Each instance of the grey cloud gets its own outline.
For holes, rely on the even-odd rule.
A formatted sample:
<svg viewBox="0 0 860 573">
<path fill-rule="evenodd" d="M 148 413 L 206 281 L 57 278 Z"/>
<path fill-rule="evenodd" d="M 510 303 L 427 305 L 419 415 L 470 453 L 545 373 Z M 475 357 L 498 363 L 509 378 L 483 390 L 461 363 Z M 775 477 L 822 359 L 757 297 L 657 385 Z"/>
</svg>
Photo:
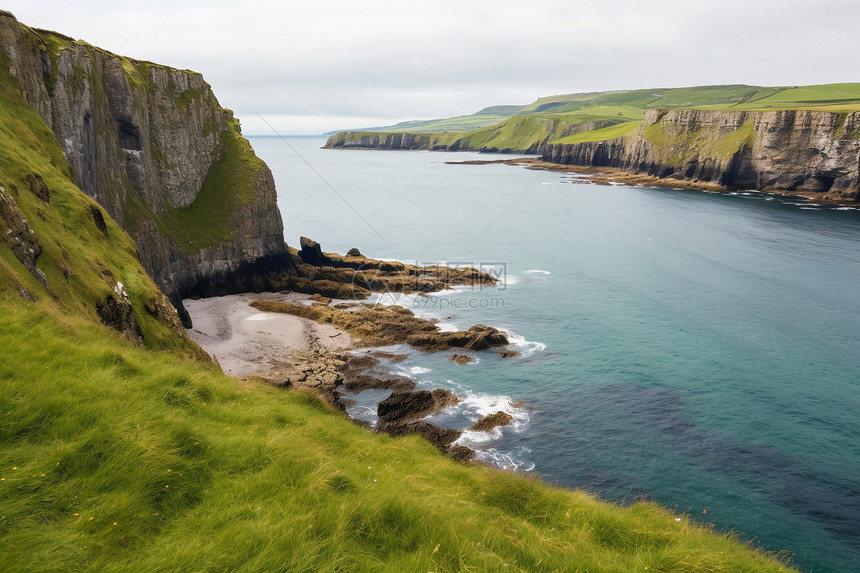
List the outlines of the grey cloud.
<svg viewBox="0 0 860 573">
<path fill-rule="evenodd" d="M 11 0 L 6 7 L 31 26 L 55 29 L 124 55 L 204 72 L 223 104 L 244 115 L 257 110 L 275 115 L 337 116 L 386 119 L 440 117 L 470 113 L 485 106 L 502 103 L 527 103 L 539 96 L 578 91 L 730 83 L 788 85 L 859 80 L 852 68 L 860 53 L 854 30 L 860 8 L 853 0 L 822 0 L 818 2 L 726 0 L 645 0 L 586 2 L 546 0 L 537 5 L 511 1 L 475 2 L 437 0 L 432 3 L 328 1 L 283 3 L 267 0 L 176 3 L 159 0 L 131 7 L 108 0 L 77 2 Z"/>
</svg>

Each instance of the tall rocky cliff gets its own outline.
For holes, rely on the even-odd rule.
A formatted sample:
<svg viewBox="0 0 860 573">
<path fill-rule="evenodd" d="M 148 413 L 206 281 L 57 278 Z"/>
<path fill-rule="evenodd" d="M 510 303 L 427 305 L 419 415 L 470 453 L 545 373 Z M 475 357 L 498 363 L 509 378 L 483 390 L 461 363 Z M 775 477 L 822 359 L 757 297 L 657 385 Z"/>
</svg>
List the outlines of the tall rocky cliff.
<svg viewBox="0 0 860 573">
<path fill-rule="evenodd" d="M 847 113 L 801 110 L 764 112 L 756 111 L 717 111 L 684 109 L 664 110 L 646 110 L 644 122 L 632 134 L 611 140 L 570 144 L 547 144 L 543 150 L 543 159 L 548 162 L 573 165 L 617 167 L 627 171 L 661 177 L 714 183 L 735 188 L 823 193 L 827 199 L 857 201 L 860 188 L 860 112 Z"/>
<path fill-rule="evenodd" d="M 599 120 L 575 123 L 549 118 L 516 116 L 497 125 L 466 132 L 422 133 L 375 132 L 347 131 L 334 134 L 328 138 L 325 147 L 335 149 L 387 149 L 449 151 L 467 151 L 539 154 L 548 141 L 617 124 L 620 120 Z"/>
<path fill-rule="evenodd" d="M 727 111 L 684 109 L 652 109 L 645 111 L 643 122 L 629 135 L 608 140 L 566 144 L 552 143 L 570 135 L 600 129 L 618 122 L 598 121 L 577 124 L 551 123 L 535 118 L 512 118 L 495 128 L 485 128 L 477 132 L 424 134 L 372 132 L 343 132 L 332 135 L 325 146 L 332 148 L 413 149 L 540 153 L 544 161 L 560 164 L 619 168 L 633 173 L 698 182 L 716 183 L 725 187 L 822 193 L 828 199 L 836 201 L 854 201 L 860 198 L 860 112 L 845 113 L 805 110 L 765 111 Z"/>
<path fill-rule="evenodd" d="M 57 137 L 79 187 L 96 200 L 136 241 L 140 262 L 182 314 L 181 298 L 191 295 L 209 296 L 241 291 L 276 288 L 294 267 L 285 243 L 272 174 L 241 135 L 238 122 L 229 110 L 222 108 L 200 74 L 118 56 L 53 32 L 31 29 L 17 22 L 11 14 L 0 11 L 0 68 L 17 80 L 21 94 Z"/>
</svg>

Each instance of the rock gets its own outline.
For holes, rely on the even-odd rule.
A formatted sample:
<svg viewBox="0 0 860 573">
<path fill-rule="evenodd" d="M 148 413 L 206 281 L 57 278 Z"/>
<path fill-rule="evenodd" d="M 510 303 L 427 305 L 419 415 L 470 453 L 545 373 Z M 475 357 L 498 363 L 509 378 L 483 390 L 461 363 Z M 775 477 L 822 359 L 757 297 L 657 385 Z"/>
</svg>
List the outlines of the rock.
<svg viewBox="0 0 860 573">
<path fill-rule="evenodd" d="M 374 375 L 358 375 L 345 378 L 344 384 L 344 388 L 350 392 L 356 393 L 368 389 L 389 389 L 395 392 L 409 392 L 415 389 L 415 382 L 410 378 L 404 376 L 372 374 Z"/>
<path fill-rule="evenodd" d="M 393 436 L 399 436 L 411 434 L 420 434 L 443 452 L 465 462 L 472 458 L 475 452 L 463 446 L 450 447 L 463 433 L 459 430 L 439 427 L 420 419 L 459 402 L 459 397 L 446 390 L 438 389 L 433 391 L 395 392 L 379 404 L 377 411 L 378 415 L 377 430 Z"/>
<path fill-rule="evenodd" d="M 448 360 L 460 365 L 465 365 L 473 361 L 472 357 L 465 355 L 454 354 L 449 356 Z"/>
<path fill-rule="evenodd" d="M 513 417 L 505 412 L 501 411 L 497 411 L 496 413 L 490 414 L 482 418 L 477 422 L 470 426 L 467 430 L 474 431 L 478 431 L 487 432 L 498 426 L 504 426 L 510 423 L 513 419 Z"/>
<path fill-rule="evenodd" d="M 369 356 L 384 358 L 388 360 L 393 363 L 397 363 L 402 361 L 408 358 L 408 354 L 402 354 L 389 352 L 385 351 L 377 350 L 369 353 Z"/>
<path fill-rule="evenodd" d="M 0 185 L 0 233 L 4 242 L 8 244 L 17 259 L 43 286 L 47 287 L 47 280 L 43 272 L 36 268 L 36 262 L 42 253 L 42 246 L 39 239 L 30 227 L 27 220 L 15 201 L 6 191 L 4 187 Z"/>
<path fill-rule="evenodd" d="M 106 237 L 108 233 L 105 219 L 102 212 L 100 208 L 94 205 L 91 205 L 90 208 L 92 218 L 95 225 L 98 230 Z"/>
<path fill-rule="evenodd" d="M 359 250 L 359 249 L 355 248 L 351 248 L 348 252 L 347 250 L 346 256 L 351 257 L 363 257 L 363 256 Z"/>
<path fill-rule="evenodd" d="M 453 429 L 441 428 L 427 422 L 421 421 L 411 421 L 413 422 L 396 425 L 389 425 L 384 432 L 395 437 L 412 434 L 419 434 L 423 436 L 434 445 L 444 451 L 446 447 L 459 438 L 462 434 L 461 430 Z"/>
<path fill-rule="evenodd" d="M 498 355 L 502 358 L 509 358 L 518 357 L 522 354 L 518 351 L 511 350 L 507 350 L 503 349 L 498 352 Z"/>
<path fill-rule="evenodd" d="M 475 451 L 463 445 L 458 445 L 449 448 L 444 452 L 456 461 L 463 463 L 466 463 L 475 458 Z"/>
<path fill-rule="evenodd" d="M 448 406 L 455 405 L 459 402 L 459 398 L 448 390 L 438 389 L 431 392 L 424 390 L 412 392 L 395 392 L 378 404 L 377 412 L 380 425 L 400 423 L 428 416 Z"/>
<path fill-rule="evenodd" d="M 322 253 L 320 245 L 316 242 L 306 237 L 302 236 L 300 239 L 300 248 L 299 255 L 305 263 L 315 266 L 325 266 L 329 259 Z"/>
<path fill-rule="evenodd" d="M 27 175 L 26 179 L 32 193 L 41 200 L 46 203 L 50 203 L 50 191 L 40 175 L 36 173 L 32 173 Z"/>
<path fill-rule="evenodd" d="M 503 332 L 493 327 L 479 324 L 471 327 L 467 331 L 445 332 L 433 332 L 416 334 L 408 337 L 405 341 L 416 348 L 429 352 L 445 350 L 452 347 L 463 348 L 469 350 L 485 350 L 494 346 L 508 345 L 509 341 Z"/>
<path fill-rule="evenodd" d="M 102 323 L 114 329 L 127 339 L 140 345 L 143 343 L 142 332 L 133 310 L 132 306 L 126 297 L 119 294 L 110 294 L 102 301 L 96 302 L 96 311 L 98 316 Z"/>
<path fill-rule="evenodd" d="M 313 300 L 315 304 L 320 304 L 326 306 L 331 304 L 332 300 L 331 298 L 324 296 L 319 293 L 312 294 L 311 300 Z"/>
</svg>

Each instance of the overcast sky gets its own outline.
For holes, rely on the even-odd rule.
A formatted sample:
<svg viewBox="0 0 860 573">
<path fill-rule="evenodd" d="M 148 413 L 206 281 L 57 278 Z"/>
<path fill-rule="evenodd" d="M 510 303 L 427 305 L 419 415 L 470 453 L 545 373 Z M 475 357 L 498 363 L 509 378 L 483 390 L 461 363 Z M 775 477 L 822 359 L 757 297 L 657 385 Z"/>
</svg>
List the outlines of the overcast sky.
<svg viewBox="0 0 860 573">
<path fill-rule="evenodd" d="M 734 83 L 786 85 L 860 81 L 859 1 L 855 0 L 701 0 L 543 0 L 539 2 L 435 0 L 431 2 L 310 0 L 299 2 L 254 1 L 149 1 L 125 3 L 116 0 L 56 1 L 13 0 L 2 5 L 30 27 L 52 29 L 122 55 L 202 72 L 223 106 L 234 109 L 246 134 L 271 134 L 271 130 L 256 114 L 262 115 L 282 134 L 313 134 L 330 130 L 385 125 L 408 119 L 425 119 L 469 114 L 487 105 L 526 104 L 542 96 L 571 92 Z"/>
</svg>

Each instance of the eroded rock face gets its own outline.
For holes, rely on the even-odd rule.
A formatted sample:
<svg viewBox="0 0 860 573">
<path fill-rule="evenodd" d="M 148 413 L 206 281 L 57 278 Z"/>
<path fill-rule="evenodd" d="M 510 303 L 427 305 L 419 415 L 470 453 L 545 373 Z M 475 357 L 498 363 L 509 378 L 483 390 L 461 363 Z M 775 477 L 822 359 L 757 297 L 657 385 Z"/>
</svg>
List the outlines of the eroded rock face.
<svg viewBox="0 0 860 573">
<path fill-rule="evenodd" d="M 278 289 L 281 277 L 295 267 L 283 239 L 282 221 L 276 201 L 274 182 L 269 169 L 249 151 L 232 149 L 225 142 L 237 140 L 238 124 L 229 110 L 223 109 L 200 74 L 121 57 L 54 33 L 35 31 L 19 24 L 10 13 L 0 13 L 0 47 L 11 75 L 17 79 L 22 95 L 53 132 L 64 151 L 75 182 L 136 240 L 141 263 L 182 315 L 181 298 L 192 295 L 210 296 L 251 290 Z M 237 161 L 254 160 L 247 174 L 226 192 L 237 194 L 229 219 L 231 238 L 206 242 L 200 246 L 178 243 L 164 217 L 193 205 L 208 179 L 229 156 Z M 45 37 L 50 34 L 63 47 L 50 53 Z M 44 192 L 36 180 L 34 193 Z"/>
<path fill-rule="evenodd" d="M 4 241 L 8 244 L 18 261 L 38 280 L 47 287 L 47 280 L 43 272 L 36 267 L 36 261 L 42 253 L 42 247 L 38 237 L 30 227 L 27 220 L 15 201 L 6 191 L 4 187 L 0 186 L 0 232 Z"/>
<path fill-rule="evenodd" d="M 423 390 L 411 392 L 395 392 L 379 403 L 377 410 L 380 428 L 393 424 L 399 424 L 428 416 L 448 406 L 456 405 L 459 401 L 459 397 L 447 390 L 441 389 L 430 391 Z"/>
<path fill-rule="evenodd" d="M 132 306 L 128 300 L 124 290 L 115 294 L 110 294 L 102 301 L 96 302 L 96 311 L 102 323 L 114 329 L 127 339 L 138 344 L 142 344 L 142 332 L 133 310 Z"/>
<path fill-rule="evenodd" d="M 468 428 L 471 431 L 477 431 L 488 432 L 496 427 L 508 425 L 513 419 L 511 415 L 502 411 L 498 411 L 496 412 L 485 416 Z"/>
<path fill-rule="evenodd" d="M 432 391 L 394 392 L 377 406 L 378 421 L 376 430 L 394 436 L 400 436 L 410 434 L 421 434 L 441 451 L 461 461 L 467 461 L 473 457 L 474 451 L 463 446 L 451 446 L 463 433 L 459 430 L 439 427 L 420 419 L 439 411 L 448 406 L 456 405 L 460 398 L 447 390 L 437 389 Z"/>
<path fill-rule="evenodd" d="M 860 189 L 860 113 L 839 113 L 803 110 L 775 111 L 771 112 L 694 110 L 688 109 L 662 110 L 646 110 L 644 123 L 628 136 L 605 141 L 573 144 L 550 144 L 544 147 L 543 161 L 562 164 L 621 168 L 626 171 L 654 176 L 706 182 L 737 188 L 795 191 L 821 193 L 834 200 L 857 200 Z"/>
</svg>

